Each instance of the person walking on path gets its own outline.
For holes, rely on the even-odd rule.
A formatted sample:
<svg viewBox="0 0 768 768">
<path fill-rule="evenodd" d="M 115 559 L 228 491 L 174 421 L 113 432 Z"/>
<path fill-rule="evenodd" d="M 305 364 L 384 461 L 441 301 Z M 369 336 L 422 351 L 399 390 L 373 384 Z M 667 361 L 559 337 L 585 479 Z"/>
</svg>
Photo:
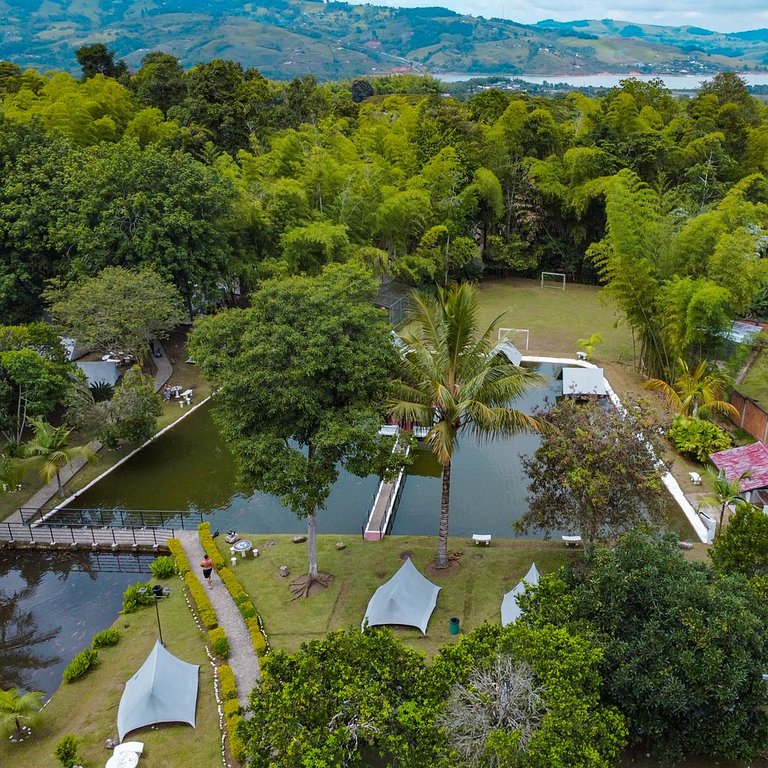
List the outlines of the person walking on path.
<svg viewBox="0 0 768 768">
<path fill-rule="evenodd" d="M 209 588 L 212 587 L 212 581 L 211 576 L 213 568 L 213 562 L 207 553 L 203 552 L 203 559 L 200 564 L 201 569 L 202 567 L 204 578 L 208 581 Z"/>
</svg>

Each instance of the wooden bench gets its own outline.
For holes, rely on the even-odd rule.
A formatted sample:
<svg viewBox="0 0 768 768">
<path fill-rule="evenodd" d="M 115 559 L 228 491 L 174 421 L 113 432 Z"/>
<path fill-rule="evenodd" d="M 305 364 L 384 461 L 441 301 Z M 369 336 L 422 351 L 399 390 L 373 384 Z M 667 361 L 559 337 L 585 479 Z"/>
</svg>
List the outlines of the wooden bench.
<svg viewBox="0 0 768 768">
<path fill-rule="evenodd" d="M 489 546 L 492 538 L 492 534 L 473 534 L 472 538 L 475 545 L 477 546 L 481 545 L 485 546 Z"/>
<path fill-rule="evenodd" d="M 562 535 L 562 539 L 566 547 L 579 547 L 582 543 L 582 539 L 580 535 Z"/>
</svg>

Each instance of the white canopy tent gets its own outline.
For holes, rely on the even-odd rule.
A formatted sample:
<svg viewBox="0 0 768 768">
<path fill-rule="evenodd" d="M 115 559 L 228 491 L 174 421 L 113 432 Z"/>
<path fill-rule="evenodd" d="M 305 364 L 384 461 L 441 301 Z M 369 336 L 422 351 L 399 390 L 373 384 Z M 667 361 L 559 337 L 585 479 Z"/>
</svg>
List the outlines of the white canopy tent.
<svg viewBox="0 0 768 768">
<path fill-rule="evenodd" d="M 418 627 L 424 635 L 430 618 L 435 608 L 440 587 L 435 585 L 423 576 L 408 558 L 393 577 L 377 589 L 368 604 L 362 626 L 363 630 L 367 624 L 373 626 L 390 624 L 412 626 Z"/>
<path fill-rule="evenodd" d="M 117 720 L 118 732 L 121 741 L 128 732 L 157 723 L 179 722 L 187 723 L 195 728 L 195 714 L 197 698 L 199 666 L 182 661 L 170 653 L 157 641 L 152 651 L 142 666 L 127 682 L 119 704 Z"/>
<path fill-rule="evenodd" d="M 538 584 L 540 575 L 534 563 L 532 563 L 531 567 L 523 579 L 512 590 L 505 594 L 503 600 L 501 608 L 501 622 L 503 627 L 516 621 L 521 614 L 521 610 L 518 604 L 518 599 L 525 591 L 527 585 L 535 586 Z"/>
</svg>

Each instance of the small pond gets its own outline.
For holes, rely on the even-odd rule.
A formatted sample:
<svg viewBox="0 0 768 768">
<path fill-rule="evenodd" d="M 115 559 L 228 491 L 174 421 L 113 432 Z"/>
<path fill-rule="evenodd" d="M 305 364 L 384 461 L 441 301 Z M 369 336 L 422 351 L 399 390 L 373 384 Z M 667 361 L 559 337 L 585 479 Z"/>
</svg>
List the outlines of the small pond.
<svg viewBox="0 0 768 768">
<path fill-rule="evenodd" d="M 1 550 L 0 555 L 0 688 L 16 687 L 25 690 L 39 690 L 51 695 L 60 685 L 63 670 L 76 653 L 88 647 L 94 634 L 111 626 L 121 609 L 123 592 L 129 584 L 147 580 L 149 572 L 148 564 L 152 557 L 130 554 L 94 553 L 82 551 Z"/>
<path fill-rule="evenodd" d="M 254 533 L 300 532 L 306 527 L 276 497 L 237 487 L 234 462 L 205 405 L 79 497 L 73 505 L 79 508 L 181 510 L 202 515 L 221 531 L 232 529 Z M 519 460 L 520 454 L 531 455 L 540 442 L 536 435 L 521 435 L 506 439 L 482 441 L 467 437 L 461 438 L 454 457 L 451 493 L 451 533 L 462 537 L 480 531 L 498 537 L 513 537 L 512 524 L 526 509 L 527 479 Z M 440 467 L 428 451 L 418 451 L 405 483 L 391 533 L 436 535 L 440 494 Z M 359 478 L 342 470 L 325 509 L 318 514 L 318 532 L 340 534 L 359 533 L 366 519 L 378 482 L 376 477 Z M 554 402 L 563 385 L 554 378 L 560 367 L 544 363 L 535 367 L 546 377 L 543 386 L 531 390 L 516 402 L 516 407 L 529 413 Z M 685 536 L 691 536 L 685 520 L 670 498 L 672 524 Z"/>
</svg>

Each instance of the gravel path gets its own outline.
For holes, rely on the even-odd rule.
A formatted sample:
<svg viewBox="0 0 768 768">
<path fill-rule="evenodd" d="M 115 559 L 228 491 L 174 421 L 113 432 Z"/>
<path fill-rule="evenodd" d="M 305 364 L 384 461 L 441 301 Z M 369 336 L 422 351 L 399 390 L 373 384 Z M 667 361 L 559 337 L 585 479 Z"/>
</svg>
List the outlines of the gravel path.
<svg viewBox="0 0 768 768">
<path fill-rule="evenodd" d="M 217 616 L 218 622 L 225 630 L 230 646 L 230 654 L 227 662 L 232 668 L 237 685 L 239 702 L 245 708 L 248 703 L 248 697 L 260 676 L 259 662 L 251 641 L 250 635 L 239 611 L 228 591 L 215 572 L 212 575 L 213 585 L 209 590 L 207 583 L 203 578 L 199 565 L 204 553 L 196 533 L 189 531 L 179 531 L 176 536 L 181 542 L 192 567 L 192 571 L 207 590 Z"/>
</svg>

